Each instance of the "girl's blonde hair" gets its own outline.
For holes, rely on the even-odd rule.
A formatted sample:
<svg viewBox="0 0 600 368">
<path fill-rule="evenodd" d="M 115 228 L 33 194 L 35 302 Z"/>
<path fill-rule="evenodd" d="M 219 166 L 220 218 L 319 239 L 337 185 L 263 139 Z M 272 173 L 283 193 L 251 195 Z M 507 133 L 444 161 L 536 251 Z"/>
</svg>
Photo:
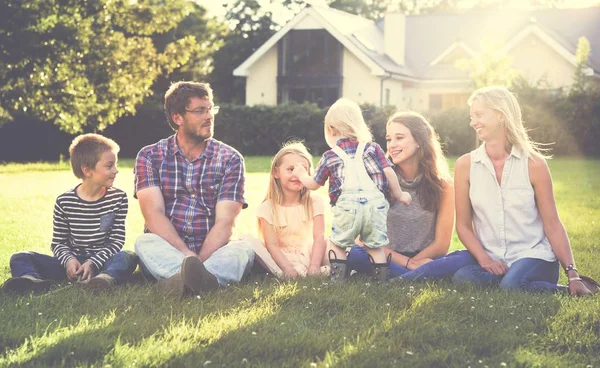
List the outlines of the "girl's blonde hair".
<svg viewBox="0 0 600 368">
<path fill-rule="evenodd" d="M 364 143 L 371 142 L 373 138 L 368 126 L 365 122 L 362 113 L 358 104 L 350 100 L 344 98 L 340 98 L 329 108 L 325 117 L 325 137 L 329 146 L 334 147 L 336 142 L 331 142 L 330 135 L 328 132 L 328 128 L 332 129 L 336 132 L 343 138 L 349 138 Z"/>
<path fill-rule="evenodd" d="M 520 106 L 516 98 L 513 93 L 503 86 L 488 86 L 479 89 L 472 93 L 468 100 L 468 105 L 471 106 L 474 100 L 478 100 L 490 108 L 503 114 L 505 119 L 503 125 L 509 143 L 514 146 L 520 149 L 528 156 L 544 158 L 551 157 L 543 152 L 548 152 L 548 149 L 542 147 L 542 144 L 532 141 L 528 135 L 522 120 L 522 114 Z"/>
<path fill-rule="evenodd" d="M 308 162 L 308 174 L 311 175 L 313 162 L 312 157 L 302 142 L 286 142 L 279 151 L 273 158 L 271 164 L 271 169 L 268 190 L 264 201 L 271 200 L 272 205 L 271 208 L 274 228 L 280 227 L 280 221 L 277 215 L 278 211 L 275 211 L 275 205 L 283 205 L 283 190 L 279 179 L 275 178 L 275 174 L 279 168 L 283 157 L 289 154 L 295 154 L 305 158 Z M 300 193 L 300 201 L 304 208 L 305 212 L 306 218 L 311 218 L 313 209 L 312 208 L 312 201 L 310 195 L 311 191 L 304 187 Z"/>
<path fill-rule="evenodd" d="M 386 131 L 392 123 L 403 124 L 410 132 L 419 147 L 416 152 L 419 168 L 419 170 L 422 174 L 422 185 L 417 186 L 416 193 L 423 205 L 423 208 L 430 211 L 437 211 L 440 205 L 444 186 L 444 182 L 452 183 L 446 158 L 442 151 L 438 136 L 429 122 L 423 115 L 413 111 L 400 111 L 393 114 L 388 120 L 386 124 Z"/>
</svg>

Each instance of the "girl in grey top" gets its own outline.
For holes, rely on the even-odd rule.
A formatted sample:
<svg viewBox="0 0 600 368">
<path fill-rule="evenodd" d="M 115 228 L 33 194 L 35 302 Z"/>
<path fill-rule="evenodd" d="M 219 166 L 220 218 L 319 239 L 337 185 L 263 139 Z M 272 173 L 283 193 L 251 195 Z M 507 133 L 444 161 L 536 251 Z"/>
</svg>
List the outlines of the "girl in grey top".
<svg viewBox="0 0 600 368">
<path fill-rule="evenodd" d="M 388 236 L 391 244 L 383 250 L 391 257 L 390 276 L 409 280 L 452 276 L 457 269 L 474 262 L 466 250 L 446 255 L 450 246 L 454 224 L 454 191 L 446 160 L 442 152 L 437 135 L 430 124 L 422 115 L 415 112 L 407 111 L 394 113 L 388 120 L 386 128 L 387 153 L 391 160 L 403 190 L 409 192 L 414 200 L 407 206 L 397 202 L 392 203 L 387 218 Z M 359 272 L 372 273 L 372 267 L 363 248 L 358 245 L 352 248 L 348 260 L 348 266 Z"/>
</svg>

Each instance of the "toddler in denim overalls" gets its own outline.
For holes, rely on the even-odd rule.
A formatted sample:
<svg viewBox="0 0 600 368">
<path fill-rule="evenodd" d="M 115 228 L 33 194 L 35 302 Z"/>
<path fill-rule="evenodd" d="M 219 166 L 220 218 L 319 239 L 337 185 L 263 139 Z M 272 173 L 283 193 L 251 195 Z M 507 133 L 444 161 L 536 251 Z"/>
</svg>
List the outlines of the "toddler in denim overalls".
<svg viewBox="0 0 600 368">
<path fill-rule="evenodd" d="M 340 281 L 346 279 L 348 275 L 345 250 L 352 247 L 359 236 L 373 262 L 375 281 L 386 282 L 388 275 L 389 263 L 382 248 L 388 244 L 386 219 L 389 206 L 384 194 L 388 183 L 393 197 L 405 204 L 409 204 L 411 200 L 410 194 L 401 190 L 398 179 L 380 146 L 372 140 L 371 134 L 362 116 L 362 112 L 357 104 L 345 99 L 340 99 L 329 109 L 325 118 L 325 138 L 332 149 L 324 153 L 313 179 L 308 175 L 301 165 L 297 165 L 293 172 L 306 187 L 312 190 L 319 189 L 329 178 L 329 193 L 333 212 L 332 231 L 329 255 L 331 266 L 331 281 Z"/>
</svg>

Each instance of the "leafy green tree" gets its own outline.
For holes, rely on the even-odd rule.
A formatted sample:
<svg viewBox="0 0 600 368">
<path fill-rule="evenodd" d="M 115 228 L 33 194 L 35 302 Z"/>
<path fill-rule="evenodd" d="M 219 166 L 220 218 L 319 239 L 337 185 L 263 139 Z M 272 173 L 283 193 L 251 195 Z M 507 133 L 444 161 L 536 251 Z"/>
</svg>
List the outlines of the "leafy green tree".
<svg viewBox="0 0 600 368">
<path fill-rule="evenodd" d="M 579 93 L 583 93 L 587 88 L 588 84 L 588 80 L 590 73 L 593 74 L 593 72 L 588 65 L 588 61 L 591 50 L 590 43 L 586 37 L 580 37 L 578 40 L 578 45 L 576 51 L 576 60 L 577 64 L 574 76 L 573 84 L 571 88 L 571 94 Z"/>
<path fill-rule="evenodd" d="M 102 130 L 122 116 L 135 113 L 137 105 L 151 93 L 151 87 L 158 75 L 172 71 L 189 60 L 197 45 L 193 37 L 184 37 L 165 44 L 159 53 L 151 38 L 173 29 L 191 10 L 190 3 L 183 0 L 163 1 L 159 0 L 5 0 L 0 5 L 0 119 L 5 122 L 22 115 L 41 120 L 52 122 L 68 133 Z"/>
<path fill-rule="evenodd" d="M 513 61 L 499 43 L 484 41 L 481 45 L 481 51 L 469 59 L 461 59 L 456 62 L 457 67 L 468 72 L 472 81 L 474 87 L 478 88 L 490 85 L 496 85 L 501 84 L 510 87 L 514 79 L 518 76 L 518 72 L 511 67 Z"/>
<path fill-rule="evenodd" d="M 366 18 L 375 20 L 382 17 L 390 6 L 392 2 L 391 0 L 334 0 L 328 2 L 330 7 L 350 13 L 359 15 Z"/>
<path fill-rule="evenodd" d="M 230 29 L 223 39 L 223 46 L 213 54 L 213 69 L 210 75 L 210 81 L 215 90 L 215 94 L 219 102 L 245 103 L 245 88 L 244 79 L 233 77 L 233 70 L 238 66 L 274 34 L 279 26 L 273 19 L 271 12 L 265 11 L 258 0 L 236 0 L 228 6 L 225 18 Z"/>
</svg>

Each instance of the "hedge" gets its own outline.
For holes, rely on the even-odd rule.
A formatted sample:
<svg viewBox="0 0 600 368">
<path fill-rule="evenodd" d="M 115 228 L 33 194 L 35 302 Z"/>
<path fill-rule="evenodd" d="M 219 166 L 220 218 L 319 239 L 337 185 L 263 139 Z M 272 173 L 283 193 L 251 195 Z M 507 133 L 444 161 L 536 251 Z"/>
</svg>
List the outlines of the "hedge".
<svg viewBox="0 0 600 368">
<path fill-rule="evenodd" d="M 273 155 L 283 142 L 290 140 L 303 140 L 314 155 L 318 155 L 328 149 L 322 133 L 325 111 L 312 103 L 275 106 L 222 105 L 220 113 L 216 116 L 215 137 L 235 147 L 244 155 Z M 552 143 L 548 146 L 554 155 L 583 155 L 600 157 L 600 96 L 598 89 L 581 94 L 555 96 L 539 90 L 530 89 L 517 92 L 523 111 L 523 120 L 533 140 L 542 143 Z M 66 158 L 68 145 L 73 137 L 60 131 L 53 124 L 20 117 L 14 121 L 0 127 L 0 161 L 56 161 L 62 153 Z M 161 106 L 155 105 L 140 109 L 136 116 L 126 116 L 102 133 L 112 138 L 121 145 L 121 157 L 134 157 L 141 147 L 173 134 L 165 119 Z M 466 105 L 464 108 L 454 109 L 424 115 L 429 118 L 439 136 L 446 154 L 459 155 L 475 148 L 475 133 L 469 126 L 469 111 Z M 394 112 L 394 107 L 378 107 L 371 105 L 362 105 L 364 116 L 374 135 L 376 141 L 385 147 L 385 121 Z"/>
</svg>

